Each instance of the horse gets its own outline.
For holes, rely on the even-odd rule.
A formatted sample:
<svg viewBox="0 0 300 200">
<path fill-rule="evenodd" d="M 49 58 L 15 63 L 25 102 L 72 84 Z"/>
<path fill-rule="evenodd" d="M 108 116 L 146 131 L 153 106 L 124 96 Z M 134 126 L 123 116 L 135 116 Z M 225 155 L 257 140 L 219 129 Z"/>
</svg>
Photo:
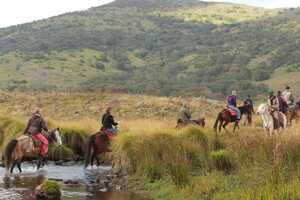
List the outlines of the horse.
<svg viewBox="0 0 300 200">
<path fill-rule="evenodd" d="M 100 162 L 98 156 L 99 155 L 103 153 L 110 152 L 111 150 L 109 149 L 110 145 L 111 138 L 108 134 L 103 131 L 101 131 L 97 133 L 90 136 L 87 141 L 85 155 L 85 168 L 87 168 L 89 164 L 92 166 L 94 165 L 94 160 L 96 160 L 96 163 L 97 167 L 100 166 Z"/>
<path fill-rule="evenodd" d="M 10 141 L 6 146 L 4 153 L 4 158 L 6 170 L 9 171 L 10 169 L 10 173 L 13 173 L 13 171 L 16 165 L 18 168 L 20 173 L 22 172 L 21 165 L 24 157 L 37 157 L 39 150 L 40 149 L 35 147 L 33 139 L 28 135 L 23 135 L 15 139 Z M 60 135 L 59 128 L 57 128 L 53 130 L 49 132 L 49 133 L 46 137 L 49 142 L 49 144 L 52 143 L 56 143 L 60 145 L 62 145 L 62 140 Z M 39 159 L 37 169 L 38 170 L 44 165 L 44 161 L 40 158 Z"/>
<path fill-rule="evenodd" d="M 292 125 L 292 121 L 295 120 L 297 122 L 299 121 L 300 117 L 300 101 L 296 103 L 297 104 L 289 108 L 287 113 L 288 121 L 289 125 Z"/>
<path fill-rule="evenodd" d="M 217 133 L 218 131 L 221 132 L 222 128 L 227 132 L 229 131 L 226 128 L 229 123 L 235 123 L 234 126 L 233 132 L 235 132 L 236 128 L 239 128 L 239 120 L 238 120 L 236 115 L 234 116 L 229 109 L 223 109 L 218 115 L 214 125 L 214 129 L 216 132 Z M 219 128 L 218 126 L 219 124 Z"/>
<path fill-rule="evenodd" d="M 245 105 L 237 108 L 240 110 L 241 114 L 241 118 L 245 115 L 246 117 L 246 119 L 244 123 L 245 126 L 247 122 L 248 125 L 251 125 L 252 123 L 252 115 L 254 112 L 253 106 L 251 105 Z"/>
<path fill-rule="evenodd" d="M 181 129 L 189 125 L 193 125 L 198 126 L 204 128 L 206 123 L 205 120 L 205 118 L 201 118 L 196 120 L 191 120 L 191 123 L 185 123 L 181 121 L 183 120 L 179 119 L 178 119 L 176 127 L 176 129 Z"/>
<path fill-rule="evenodd" d="M 274 119 L 270 112 L 269 107 L 267 104 L 262 104 L 258 107 L 257 114 L 259 114 L 261 117 L 263 122 L 263 126 L 265 129 L 269 134 L 271 136 L 275 130 L 279 130 L 280 128 L 285 129 L 287 126 L 287 119 L 285 115 L 283 113 L 279 112 L 279 126 L 277 127 L 275 127 L 275 124 Z"/>
</svg>

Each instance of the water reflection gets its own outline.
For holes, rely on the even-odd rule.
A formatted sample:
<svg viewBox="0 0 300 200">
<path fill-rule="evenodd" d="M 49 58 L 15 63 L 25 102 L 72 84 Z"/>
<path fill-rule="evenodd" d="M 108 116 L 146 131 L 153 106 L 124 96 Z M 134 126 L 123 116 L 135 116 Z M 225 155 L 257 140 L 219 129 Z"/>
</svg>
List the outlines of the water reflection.
<svg viewBox="0 0 300 200">
<path fill-rule="evenodd" d="M 72 166 L 47 166 L 44 170 L 36 172 L 34 168 L 29 165 L 24 165 L 24 173 L 9 176 L 5 176 L 5 170 L 2 168 L 0 168 L 0 200 L 34 200 L 34 189 L 40 184 L 47 178 L 54 179 L 58 179 L 62 181 L 66 181 L 71 180 L 78 184 L 72 185 L 68 185 L 62 184 L 63 194 L 62 200 L 97 200 L 99 199 L 104 200 L 141 200 L 141 197 L 131 193 L 123 192 L 100 192 L 97 186 L 96 181 L 97 174 L 105 171 L 110 169 L 110 167 L 104 167 L 93 169 L 88 170 L 84 170 L 82 166 L 78 165 Z"/>
</svg>

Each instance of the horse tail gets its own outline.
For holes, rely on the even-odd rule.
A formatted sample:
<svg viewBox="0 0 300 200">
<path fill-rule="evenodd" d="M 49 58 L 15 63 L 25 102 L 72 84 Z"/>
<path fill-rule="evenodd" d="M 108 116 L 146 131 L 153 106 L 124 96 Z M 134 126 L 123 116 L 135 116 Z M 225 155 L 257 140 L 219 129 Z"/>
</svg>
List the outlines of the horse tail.
<svg viewBox="0 0 300 200">
<path fill-rule="evenodd" d="M 11 140 L 7 145 L 4 152 L 4 158 L 6 169 L 8 170 L 12 163 L 12 155 L 17 145 L 18 141 L 14 139 L 15 140 Z"/>
<path fill-rule="evenodd" d="M 91 160 L 91 158 L 92 150 L 95 138 L 95 135 L 91 135 L 93 136 L 90 136 L 88 140 L 86 145 L 85 156 L 85 168 L 87 168 Z"/>
<path fill-rule="evenodd" d="M 221 113 L 219 113 L 215 122 L 214 126 L 214 130 L 217 132 L 218 125 L 221 117 Z"/>
</svg>

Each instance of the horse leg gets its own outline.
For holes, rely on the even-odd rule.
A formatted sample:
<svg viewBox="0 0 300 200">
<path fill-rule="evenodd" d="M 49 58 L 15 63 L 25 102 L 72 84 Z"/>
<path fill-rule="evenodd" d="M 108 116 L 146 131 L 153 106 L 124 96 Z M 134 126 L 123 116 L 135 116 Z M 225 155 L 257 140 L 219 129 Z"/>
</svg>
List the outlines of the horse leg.
<svg viewBox="0 0 300 200">
<path fill-rule="evenodd" d="M 22 173 L 21 165 L 22 161 L 22 159 L 19 159 L 17 163 L 17 167 L 18 167 L 20 173 Z"/>
<path fill-rule="evenodd" d="M 248 120 L 249 125 L 252 125 L 252 114 L 250 114 Z"/>
<path fill-rule="evenodd" d="M 221 132 L 222 131 L 223 121 L 224 120 L 220 120 L 219 127 L 219 132 Z"/>
<path fill-rule="evenodd" d="M 42 166 L 43 164 L 43 157 L 40 155 L 38 159 L 37 168 L 38 171 Z"/>
<path fill-rule="evenodd" d="M 228 122 L 225 122 L 223 126 L 223 128 L 228 134 L 228 130 L 226 128 L 228 124 Z"/>
<path fill-rule="evenodd" d="M 239 130 L 239 126 L 238 122 L 235 122 L 234 126 L 233 133 L 235 133 L 237 127 Z"/>
<path fill-rule="evenodd" d="M 12 174 L 15 167 L 17 163 L 17 160 L 15 160 L 12 165 L 10 171 L 11 175 Z"/>
<path fill-rule="evenodd" d="M 94 157 L 96 158 L 96 163 L 98 168 L 100 165 L 100 161 L 98 156 Z"/>
<path fill-rule="evenodd" d="M 95 155 L 94 151 L 91 157 L 91 167 L 93 167 L 94 163 Z"/>
</svg>

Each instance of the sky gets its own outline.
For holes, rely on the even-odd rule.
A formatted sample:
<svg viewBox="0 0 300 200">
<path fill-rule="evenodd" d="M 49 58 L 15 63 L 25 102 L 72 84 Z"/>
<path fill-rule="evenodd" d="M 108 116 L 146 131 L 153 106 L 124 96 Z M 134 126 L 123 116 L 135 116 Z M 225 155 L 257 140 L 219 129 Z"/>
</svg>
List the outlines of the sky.
<svg viewBox="0 0 300 200">
<path fill-rule="evenodd" d="M 65 13 L 74 11 L 85 10 L 91 7 L 99 6 L 108 3 L 113 0 L 1 0 L 0 13 L 0 27 L 5 27 L 20 24 L 50 17 Z M 217 1 L 237 3 L 263 7 L 269 8 L 292 7 L 300 7 L 300 0 L 206 0 L 209 1 Z"/>
</svg>

